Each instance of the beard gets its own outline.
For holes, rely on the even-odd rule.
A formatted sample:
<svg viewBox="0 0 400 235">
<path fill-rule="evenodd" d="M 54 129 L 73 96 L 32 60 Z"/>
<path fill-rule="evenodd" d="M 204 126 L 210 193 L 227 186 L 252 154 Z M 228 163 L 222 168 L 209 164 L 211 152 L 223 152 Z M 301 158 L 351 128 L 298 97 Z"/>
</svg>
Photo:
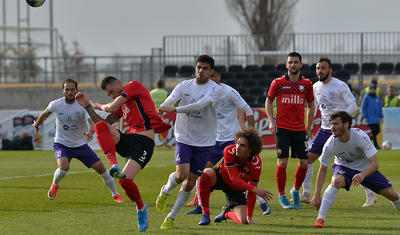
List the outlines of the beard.
<svg viewBox="0 0 400 235">
<path fill-rule="evenodd" d="M 288 73 L 294 75 L 295 75 L 299 74 L 300 70 L 299 68 L 298 70 L 290 71 L 289 69 Z"/>
<path fill-rule="evenodd" d="M 318 76 L 320 82 L 321 81 L 322 82 L 326 80 L 329 76 L 329 74 L 328 74 L 324 76 Z"/>
</svg>

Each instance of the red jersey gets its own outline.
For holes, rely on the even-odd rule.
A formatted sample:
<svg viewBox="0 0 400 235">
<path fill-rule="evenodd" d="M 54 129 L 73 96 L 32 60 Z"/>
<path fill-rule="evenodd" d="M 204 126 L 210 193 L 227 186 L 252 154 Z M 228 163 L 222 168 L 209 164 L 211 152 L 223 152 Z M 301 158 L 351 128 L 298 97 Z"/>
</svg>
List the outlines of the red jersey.
<svg viewBox="0 0 400 235">
<path fill-rule="evenodd" d="M 258 184 L 261 172 L 262 166 L 261 158 L 257 155 L 246 161 L 239 160 L 236 155 L 236 145 L 229 145 L 224 149 L 224 153 L 223 160 L 218 166 L 220 175 L 223 180 L 231 189 L 236 191 L 243 190 L 248 190 L 247 201 L 247 215 L 252 216 L 256 199 L 256 194 L 252 191 Z"/>
<path fill-rule="evenodd" d="M 270 87 L 268 92 L 268 96 L 272 102 L 277 96 L 277 113 L 276 122 L 277 128 L 281 128 L 289 130 L 300 131 L 305 131 L 304 112 L 305 104 L 313 102 L 313 87 L 312 82 L 308 79 L 301 76 L 298 81 L 293 83 L 289 79 L 287 75 L 285 75 L 278 78 L 274 79 Z"/>
<path fill-rule="evenodd" d="M 122 107 L 113 113 L 120 117 L 124 117 L 129 127 L 128 133 L 132 133 L 142 131 L 153 129 L 157 133 L 166 132 L 171 126 L 171 125 L 163 121 L 162 117 L 156 112 L 154 104 L 150 95 L 147 89 L 140 83 L 136 81 L 130 81 L 124 88 L 122 92 L 121 91 L 121 96 L 125 97 L 128 100 L 121 106 Z"/>
</svg>

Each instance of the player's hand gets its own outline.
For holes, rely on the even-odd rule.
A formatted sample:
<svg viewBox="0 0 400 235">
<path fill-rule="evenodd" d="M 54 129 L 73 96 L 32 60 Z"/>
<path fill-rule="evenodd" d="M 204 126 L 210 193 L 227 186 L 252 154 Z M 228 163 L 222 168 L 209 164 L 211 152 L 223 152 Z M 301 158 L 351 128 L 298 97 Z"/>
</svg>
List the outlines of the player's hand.
<svg viewBox="0 0 400 235">
<path fill-rule="evenodd" d="M 83 93 L 79 92 L 75 95 L 76 102 L 77 101 L 82 107 L 86 108 L 85 107 L 90 104 L 89 100 L 87 98 Z"/>
<path fill-rule="evenodd" d="M 161 114 L 161 116 L 164 112 L 171 113 L 176 112 L 176 108 L 172 107 L 162 106 L 160 106 L 158 110 L 159 114 Z"/>
<path fill-rule="evenodd" d="M 352 179 L 352 184 L 353 186 L 357 186 L 361 184 L 363 181 L 365 177 L 363 174 L 359 173 L 359 174 L 354 175 Z"/>
<path fill-rule="evenodd" d="M 253 192 L 254 192 L 265 200 L 268 201 L 270 201 L 272 199 L 273 195 L 271 192 L 265 189 L 255 187 L 253 190 Z"/>
<path fill-rule="evenodd" d="M 36 121 L 35 119 L 32 125 L 35 129 L 35 133 L 33 134 L 37 135 L 39 131 L 39 126 Z"/>
<path fill-rule="evenodd" d="M 320 196 L 318 196 L 314 195 L 311 201 L 311 203 L 315 208 L 316 206 L 316 210 L 320 210 L 319 209 L 321 205 L 322 200 L 321 200 Z"/>
<path fill-rule="evenodd" d="M 101 105 L 102 107 L 102 105 L 98 103 L 92 102 L 90 99 L 90 102 L 94 109 L 96 109 L 102 111 Z"/>
<path fill-rule="evenodd" d="M 93 134 L 89 131 L 90 132 L 86 132 L 82 133 L 86 136 L 87 141 L 90 142 L 92 140 L 93 136 Z"/>
<path fill-rule="evenodd" d="M 270 131 L 272 135 L 276 135 L 277 131 L 277 127 L 275 121 L 274 122 L 270 122 L 269 127 L 269 131 Z"/>
<path fill-rule="evenodd" d="M 247 216 L 247 220 L 248 224 L 256 224 L 254 220 L 251 218 L 253 217 Z"/>
</svg>

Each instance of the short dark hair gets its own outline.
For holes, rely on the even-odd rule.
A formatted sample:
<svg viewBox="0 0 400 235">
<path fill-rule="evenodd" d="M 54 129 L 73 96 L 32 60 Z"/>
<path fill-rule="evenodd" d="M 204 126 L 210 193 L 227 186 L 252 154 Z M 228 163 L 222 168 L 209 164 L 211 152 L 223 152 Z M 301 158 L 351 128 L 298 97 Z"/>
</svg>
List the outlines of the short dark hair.
<svg viewBox="0 0 400 235">
<path fill-rule="evenodd" d="M 101 83 L 101 87 L 104 91 L 106 87 L 109 84 L 111 84 L 118 80 L 120 80 L 113 76 L 108 76 L 104 78 Z"/>
<path fill-rule="evenodd" d="M 215 65 L 214 64 L 214 60 L 211 56 L 205 55 L 201 55 L 197 58 L 196 63 L 197 64 L 199 62 L 205 63 L 209 64 L 211 69 L 214 69 Z"/>
<path fill-rule="evenodd" d="M 157 82 L 157 87 L 160 88 L 164 88 L 165 86 L 165 82 L 163 80 L 159 79 Z"/>
<path fill-rule="evenodd" d="M 332 67 L 331 64 L 332 66 L 330 59 L 329 59 L 325 57 L 321 57 L 318 61 L 318 63 L 324 62 L 328 63 L 330 69 Z"/>
<path fill-rule="evenodd" d="M 287 56 L 287 58 L 290 57 L 298 57 L 301 63 L 302 59 L 302 57 L 298 52 L 292 51 L 294 52 L 290 52 Z"/>
<path fill-rule="evenodd" d="M 75 86 L 77 90 L 78 88 L 78 83 L 74 80 L 70 78 L 66 79 L 62 84 L 62 88 L 64 89 L 64 85 L 67 83 L 73 83 Z"/>
<path fill-rule="evenodd" d="M 250 148 L 252 152 L 251 151 L 252 156 L 256 155 L 260 153 L 262 149 L 262 141 L 258 133 L 254 128 L 250 127 L 248 128 L 246 128 L 241 131 L 237 132 L 235 135 L 235 143 L 236 143 L 238 139 L 243 137 L 244 138 L 248 141 L 249 148 Z"/>
<path fill-rule="evenodd" d="M 351 128 L 352 124 L 352 116 L 346 112 L 344 111 L 338 111 L 336 112 L 335 112 L 330 115 L 330 119 L 328 120 L 332 121 L 333 119 L 340 118 L 342 122 L 343 123 L 344 123 L 348 122 L 349 124 L 349 129 Z"/>
</svg>

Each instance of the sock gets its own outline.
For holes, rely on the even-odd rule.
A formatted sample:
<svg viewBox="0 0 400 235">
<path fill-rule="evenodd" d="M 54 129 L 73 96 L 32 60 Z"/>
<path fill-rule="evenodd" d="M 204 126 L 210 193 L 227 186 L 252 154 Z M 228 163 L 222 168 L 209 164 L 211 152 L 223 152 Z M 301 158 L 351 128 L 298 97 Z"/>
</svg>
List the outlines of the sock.
<svg viewBox="0 0 400 235">
<path fill-rule="evenodd" d="M 240 220 L 238 219 L 235 212 L 233 211 L 229 211 L 225 213 L 225 217 L 226 219 L 230 219 L 232 220 L 237 224 L 241 224 Z"/>
<path fill-rule="evenodd" d="M 294 186 L 294 190 L 298 192 L 302 184 L 307 173 L 307 167 L 305 168 L 303 168 L 299 166 L 297 166 L 297 168 L 295 172 Z"/>
<path fill-rule="evenodd" d="M 102 178 L 104 183 L 112 193 L 112 196 L 114 196 L 118 194 L 118 193 L 115 183 L 114 179 L 113 179 L 107 170 L 102 174 L 100 175 Z"/>
<path fill-rule="evenodd" d="M 399 198 L 398 200 L 394 201 L 392 201 L 393 206 L 398 210 L 400 210 L 400 194 L 398 194 Z"/>
<path fill-rule="evenodd" d="M 168 195 L 170 195 L 174 189 L 175 189 L 178 184 L 175 179 L 175 172 L 172 172 L 169 176 L 167 184 L 163 187 L 163 192 Z"/>
<path fill-rule="evenodd" d="M 137 186 L 133 181 L 134 180 L 126 178 L 124 179 L 118 179 L 119 183 L 124 190 L 126 194 L 130 199 L 136 203 L 136 206 L 138 210 L 142 209 L 144 205 L 143 201 L 140 194 L 139 190 Z"/>
<path fill-rule="evenodd" d="M 199 204 L 202 208 L 203 215 L 207 214 L 208 215 L 210 214 L 209 209 L 210 188 L 210 186 L 211 178 L 206 173 L 202 173 L 202 174 L 199 179 L 199 187 L 198 189 L 200 197 L 199 198 Z"/>
<path fill-rule="evenodd" d="M 96 134 L 96 136 L 98 143 L 106 157 L 108 161 L 111 166 L 117 164 L 115 149 L 115 144 L 110 132 L 109 128 L 106 122 L 104 121 L 99 121 L 94 125 L 94 129 Z"/>
<path fill-rule="evenodd" d="M 277 165 L 275 174 L 276 178 L 277 185 L 278 189 L 279 196 L 285 195 L 286 176 L 286 168 L 283 168 L 278 165 Z"/>
<path fill-rule="evenodd" d="M 303 193 L 311 194 L 311 187 L 313 175 L 313 163 L 310 164 L 308 164 L 308 166 L 306 176 L 303 182 Z"/>
<path fill-rule="evenodd" d="M 179 192 L 178 191 L 178 195 L 172 210 L 171 211 L 168 215 L 167 217 L 174 219 L 179 211 L 184 205 L 188 199 L 189 199 L 192 194 L 192 191 L 187 192 L 185 191 L 181 188 Z"/>
<path fill-rule="evenodd" d="M 53 180 L 53 184 L 57 186 L 58 186 L 60 181 L 64 178 L 67 173 L 67 171 L 65 171 L 59 168 L 57 168 L 54 173 Z"/>
<path fill-rule="evenodd" d="M 374 192 L 368 188 L 362 185 L 360 186 L 362 186 L 364 190 L 366 195 L 366 199 L 367 201 L 371 198 L 375 198 Z"/>
<path fill-rule="evenodd" d="M 256 195 L 256 198 L 259 205 L 265 203 L 267 203 L 267 201 L 266 201 L 261 197 L 258 195 Z"/>
<path fill-rule="evenodd" d="M 321 206 L 319 210 L 319 213 L 317 219 L 321 218 L 325 220 L 326 215 L 331 206 L 333 205 L 336 199 L 337 194 L 339 190 L 339 189 L 336 188 L 330 185 L 329 185 L 325 191 L 323 195 Z"/>
</svg>

